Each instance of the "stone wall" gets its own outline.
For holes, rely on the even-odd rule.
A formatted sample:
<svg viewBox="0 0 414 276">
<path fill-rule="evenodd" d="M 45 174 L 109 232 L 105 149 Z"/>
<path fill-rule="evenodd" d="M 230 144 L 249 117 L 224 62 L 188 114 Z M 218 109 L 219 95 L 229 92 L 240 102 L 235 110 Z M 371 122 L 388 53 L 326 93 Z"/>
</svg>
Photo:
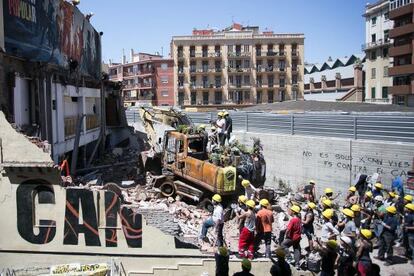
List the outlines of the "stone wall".
<svg viewBox="0 0 414 276">
<path fill-rule="evenodd" d="M 307 136 L 236 132 L 236 137 L 248 145 L 252 144 L 251 137 L 260 137 L 264 148 L 264 153 L 267 164 L 267 177 L 266 186 L 276 186 L 280 183 L 288 184 L 294 191 L 312 178 L 317 182 L 317 191 L 319 195 L 325 187 L 330 187 L 344 194 L 359 173 L 370 175 L 377 172 L 385 186 L 390 186 L 393 179 L 397 176 L 401 176 L 406 181 L 408 171 L 413 170 L 414 144 L 357 140 L 334 138 L 328 138 Z"/>
</svg>

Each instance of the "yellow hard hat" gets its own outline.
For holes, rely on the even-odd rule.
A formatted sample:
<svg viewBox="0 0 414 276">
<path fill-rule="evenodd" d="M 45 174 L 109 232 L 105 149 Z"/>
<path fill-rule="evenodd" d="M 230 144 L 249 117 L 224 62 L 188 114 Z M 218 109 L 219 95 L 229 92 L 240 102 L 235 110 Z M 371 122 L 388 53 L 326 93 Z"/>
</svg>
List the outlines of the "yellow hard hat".
<svg viewBox="0 0 414 276">
<path fill-rule="evenodd" d="M 291 210 L 296 213 L 298 213 L 302 210 L 301 209 L 298 205 L 293 205 L 290 207 L 290 211 Z"/>
<path fill-rule="evenodd" d="M 332 201 L 328 199 L 324 199 L 322 202 L 325 206 L 330 207 L 332 206 Z"/>
<path fill-rule="evenodd" d="M 329 188 L 327 188 L 324 190 L 325 194 L 332 193 L 333 193 L 333 189 Z"/>
<path fill-rule="evenodd" d="M 414 211 L 414 204 L 410 203 L 409 203 L 405 205 L 405 208 L 410 209 L 408 210 Z"/>
<path fill-rule="evenodd" d="M 309 183 L 311 184 L 315 184 L 317 183 L 313 180 L 310 180 Z"/>
<path fill-rule="evenodd" d="M 354 212 L 351 210 L 347 208 L 346 208 L 342 210 L 342 213 L 349 217 L 354 218 Z"/>
<path fill-rule="evenodd" d="M 205 124 L 201 124 L 200 126 L 199 124 L 199 129 L 206 129 L 206 125 Z"/>
<path fill-rule="evenodd" d="M 245 204 L 247 200 L 247 197 L 245 195 L 241 195 L 238 197 L 238 201 Z"/>
<path fill-rule="evenodd" d="M 224 246 L 222 246 L 218 248 L 218 251 L 221 256 L 227 256 L 228 254 L 228 249 Z"/>
<path fill-rule="evenodd" d="M 241 185 L 246 188 L 247 187 L 250 185 L 250 181 L 246 179 L 244 179 L 243 181 L 242 179 Z"/>
<path fill-rule="evenodd" d="M 269 206 L 269 201 L 266 199 L 261 199 L 259 203 L 260 205 L 265 207 Z"/>
<path fill-rule="evenodd" d="M 374 188 L 383 189 L 383 185 L 381 183 L 377 182 L 374 186 L 376 187 Z"/>
<path fill-rule="evenodd" d="M 216 201 L 217 202 L 221 202 L 222 200 L 221 196 L 219 194 L 215 194 L 214 196 L 213 194 L 212 200 Z"/>
<path fill-rule="evenodd" d="M 241 263 L 242 267 L 246 268 L 248 270 L 252 269 L 251 268 L 251 263 L 249 259 L 244 258 Z"/>
<path fill-rule="evenodd" d="M 355 186 L 351 186 L 351 188 L 350 186 L 348 190 L 352 192 L 356 192 L 357 190 Z"/>
<path fill-rule="evenodd" d="M 391 198 L 394 198 L 398 195 L 394 192 L 391 191 L 388 193 Z"/>
<path fill-rule="evenodd" d="M 229 115 L 228 111 L 224 111 L 223 114 L 224 116 Z"/>
<path fill-rule="evenodd" d="M 338 245 L 336 240 L 328 240 L 326 244 L 327 244 L 327 246 L 334 250 L 338 248 L 337 247 Z"/>
<path fill-rule="evenodd" d="M 395 206 L 388 206 L 386 209 L 387 212 L 392 214 L 396 214 L 397 210 Z"/>
<path fill-rule="evenodd" d="M 307 204 L 311 209 L 315 209 L 316 208 L 316 204 L 312 202 L 308 202 L 308 204 Z"/>
<path fill-rule="evenodd" d="M 285 250 L 281 247 L 278 247 L 275 252 L 277 257 L 281 258 L 285 258 L 286 254 Z"/>
<path fill-rule="evenodd" d="M 372 192 L 371 191 L 367 191 L 365 194 L 367 197 L 372 198 L 373 196 Z"/>
<path fill-rule="evenodd" d="M 357 204 L 355 204 L 351 206 L 351 210 L 354 212 L 358 212 L 362 210 L 361 209 L 359 205 Z"/>
<path fill-rule="evenodd" d="M 409 202 L 412 202 L 413 200 L 413 196 L 411 195 L 405 195 L 404 197 L 404 201 L 405 200 Z"/>
<path fill-rule="evenodd" d="M 325 218 L 330 219 L 332 219 L 333 215 L 333 210 L 331 209 L 326 209 L 326 210 L 322 212 L 322 214 Z"/>
<path fill-rule="evenodd" d="M 223 112 L 221 112 L 221 111 L 216 114 L 219 116 L 223 116 L 224 115 Z"/>
<path fill-rule="evenodd" d="M 371 230 L 367 229 L 361 229 L 360 234 L 361 232 L 361 235 L 367 239 L 371 239 L 373 235 Z"/>
<path fill-rule="evenodd" d="M 247 200 L 245 204 L 247 204 L 245 205 L 251 208 L 254 208 L 255 206 L 255 204 L 254 200 Z"/>
<path fill-rule="evenodd" d="M 211 130 L 216 130 L 216 128 L 217 127 L 213 126 L 212 125 Z"/>
</svg>

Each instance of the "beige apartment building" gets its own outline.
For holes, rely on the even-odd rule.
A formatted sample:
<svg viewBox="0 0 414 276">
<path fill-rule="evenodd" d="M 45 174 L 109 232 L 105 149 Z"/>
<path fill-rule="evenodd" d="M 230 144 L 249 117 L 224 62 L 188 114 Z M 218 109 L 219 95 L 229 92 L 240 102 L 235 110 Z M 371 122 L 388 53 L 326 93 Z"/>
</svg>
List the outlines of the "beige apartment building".
<svg viewBox="0 0 414 276">
<path fill-rule="evenodd" d="M 171 44 L 171 52 L 174 63 L 174 91 L 176 91 L 176 105 L 185 107 L 218 108 L 223 105 L 240 107 L 264 103 L 270 103 L 289 100 L 303 100 L 304 82 L 304 34 L 276 34 L 270 31 L 261 32 L 258 27 L 245 27 L 239 24 L 233 24 L 232 26 L 220 31 L 212 30 L 194 30 L 191 36 L 173 36 Z"/>
<path fill-rule="evenodd" d="M 393 84 L 393 78 L 389 75 L 388 70 L 392 67 L 393 61 L 389 54 L 389 50 L 392 45 L 392 41 L 390 38 L 389 33 L 393 26 L 393 22 L 389 17 L 389 0 L 381 0 L 371 4 L 367 4 L 365 12 L 363 16 L 365 17 L 365 25 L 366 33 L 365 44 L 362 45 L 362 50 L 366 53 L 365 70 L 366 74 L 365 81 L 365 101 L 371 103 L 391 103 L 391 96 L 390 89 Z"/>
</svg>

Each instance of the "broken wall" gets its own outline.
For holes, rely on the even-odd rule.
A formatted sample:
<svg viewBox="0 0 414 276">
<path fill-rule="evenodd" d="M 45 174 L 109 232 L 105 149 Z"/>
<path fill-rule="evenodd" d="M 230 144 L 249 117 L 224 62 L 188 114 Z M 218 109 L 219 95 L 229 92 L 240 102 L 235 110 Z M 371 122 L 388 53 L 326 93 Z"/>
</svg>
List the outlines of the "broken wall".
<svg viewBox="0 0 414 276">
<path fill-rule="evenodd" d="M 378 173 L 386 187 L 390 186 L 393 179 L 397 176 L 401 176 L 406 182 L 408 171 L 413 170 L 414 144 L 404 143 L 371 141 L 367 140 L 358 140 L 292 135 L 235 132 L 236 137 L 247 145 L 252 145 L 251 137 L 259 137 L 264 147 L 264 154 L 267 165 L 267 178 L 265 186 L 278 186 L 280 182 L 287 184 L 295 191 L 311 179 L 316 181 L 318 194 L 322 193 L 324 188 L 329 187 L 346 194 L 348 188 L 353 182 L 358 173 L 370 175 Z"/>
</svg>

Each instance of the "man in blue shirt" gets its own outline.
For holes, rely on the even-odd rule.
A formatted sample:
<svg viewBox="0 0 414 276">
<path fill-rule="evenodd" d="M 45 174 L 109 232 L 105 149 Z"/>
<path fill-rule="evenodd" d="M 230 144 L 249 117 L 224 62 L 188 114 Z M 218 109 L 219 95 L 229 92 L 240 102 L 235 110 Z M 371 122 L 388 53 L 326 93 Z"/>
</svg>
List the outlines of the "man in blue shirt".
<svg viewBox="0 0 414 276">
<path fill-rule="evenodd" d="M 414 204 L 410 203 L 409 203 L 405 205 L 405 209 L 406 213 L 404 217 L 404 229 L 406 253 L 407 257 L 411 257 L 411 264 L 414 264 Z M 409 253 L 411 253 L 411 256 L 409 256 Z"/>
<path fill-rule="evenodd" d="M 397 213 L 395 206 L 390 206 L 386 208 L 386 214 L 383 219 L 381 223 L 383 227 L 383 230 L 379 238 L 379 249 L 377 259 L 384 261 L 386 261 L 385 265 L 388 266 L 393 264 L 393 244 L 396 237 L 396 230 L 399 223 L 396 215 Z M 385 253 L 387 254 L 387 258 L 385 260 Z"/>
<path fill-rule="evenodd" d="M 403 185 L 403 181 L 401 177 L 399 176 L 398 176 L 392 181 L 392 185 L 391 187 L 392 191 L 396 192 L 400 197 L 402 197 L 404 196 Z"/>
</svg>

